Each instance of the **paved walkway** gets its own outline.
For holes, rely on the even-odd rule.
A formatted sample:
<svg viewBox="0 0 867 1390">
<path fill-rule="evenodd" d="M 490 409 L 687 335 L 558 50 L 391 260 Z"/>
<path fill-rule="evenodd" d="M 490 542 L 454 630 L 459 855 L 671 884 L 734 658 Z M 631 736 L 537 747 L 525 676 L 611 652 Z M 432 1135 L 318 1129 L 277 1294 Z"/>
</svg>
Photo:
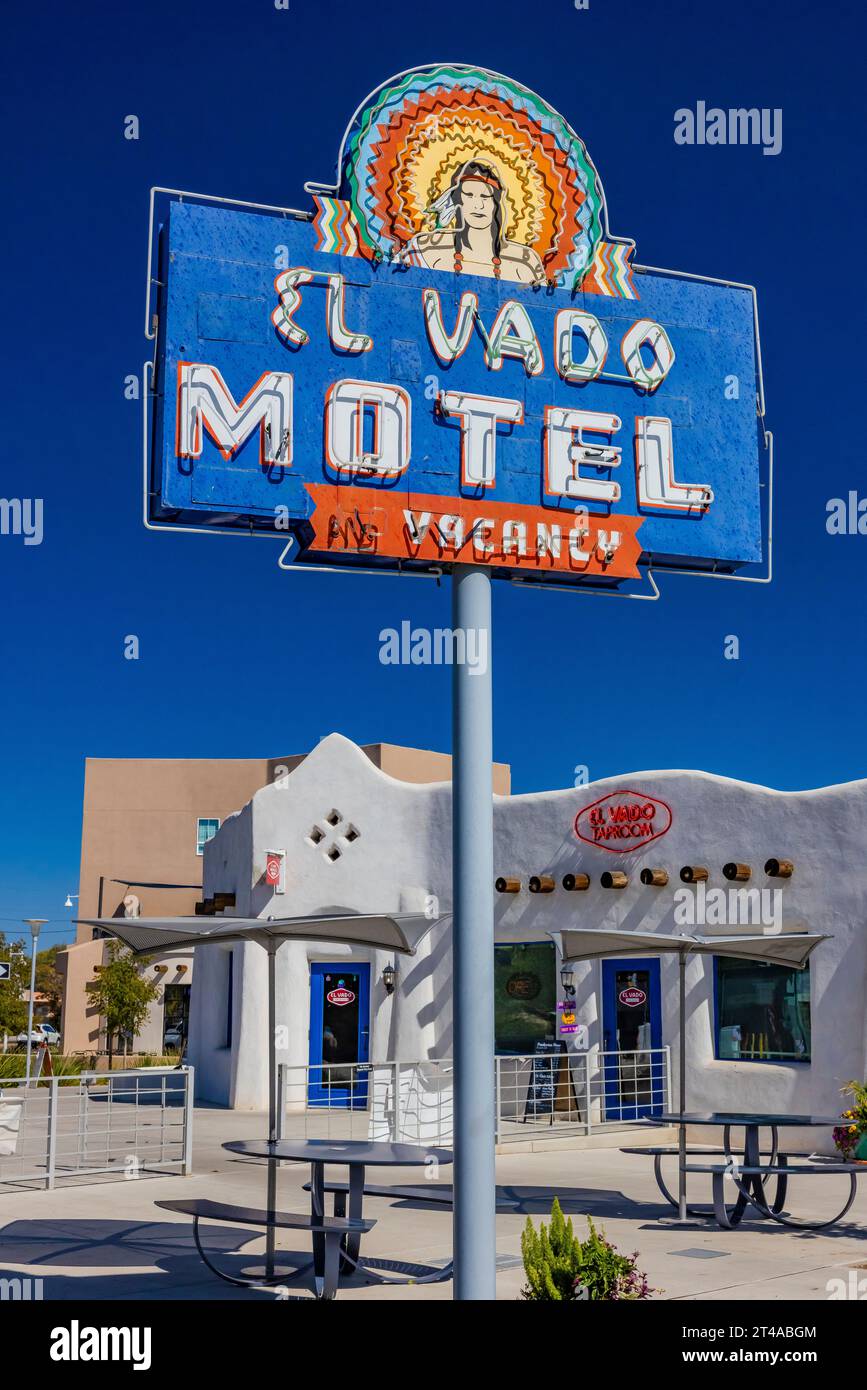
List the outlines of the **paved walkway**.
<svg viewBox="0 0 867 1390">
<path fill-rule="evenodd" d="M 497 1215 L 498 1298 L 516 1299 L 521 1290 L 520 1236 L 526 1217 L 547 1217 L 554 1194 L 581 1232 L 588 1214 L 624 1252 L 638 1249 L 652 1285 L 667 1299 L 786 1300 L 828 1299 L 830 1280 L 848 1280 L 850 1269 L 861 1267 L 855 1278 L 867 1279 L 867 1185 L 863 1184 L 846 1221 L 829 1233 L 798 1233 L 750 1220 L 731 1233 L 710 1224 L 694 1229 L 664 1228 L 656 1223 L 665 1210 L 653 1180 L 651 1160 L 610 1149 L 573 1150 L 499 1154 L 496 1171 L 501 1194 L 518 1201 L 519 1210 Z M 0 1279 L 24 1276 L 41 1279 L 44 1299 L 273 1299 L 273 1294 L 235 1289 L 208 1274 L 196 1254 L 188 1221 L 156 1209 L 154 1201 L 196 1195 L 254 1207 L 264 1205 L 265 1167 L 224 1153 L 222 1140 L 263 1137 L 265 1117 L 202 1107 L 196 1110 L 194 1175 L 110 1180 L 47 1191 L 20 1190 L 0 1192 Z M 451 1252 L 451 1210 L 368 1198 L 364 1209 L 379 1222 L 363 1246 L 368 1256 L 422 1264 L 446 1262 Z M 213 1228 L 212 1245 L 229 1272 L 247 1267 L 263 1247 L 259 1237 L 248 1243 L 243 1227 Z M 794 1182 L 789 1205 L 801 1214 L 831 1210 L 844 1179 Z M 342 1287 L 340 1299 L 451 1299 L 453 1286 L 447 1284 L 393 1288 Z M 280 1208 L 305 1211 L 309 1200 L 301 1185 L 310 1177 L 308 1168 L 290 1163 L 280 1168 Z M 372 1180 L 419 1185 L 418 1169 L 371 1176 Z M 310 1297 L 305 1287 L 290 1289 L 292 1297 Z M 707 1195 L 700 1185 L 694 1190 L 697 1200 Z"/>
</svg>

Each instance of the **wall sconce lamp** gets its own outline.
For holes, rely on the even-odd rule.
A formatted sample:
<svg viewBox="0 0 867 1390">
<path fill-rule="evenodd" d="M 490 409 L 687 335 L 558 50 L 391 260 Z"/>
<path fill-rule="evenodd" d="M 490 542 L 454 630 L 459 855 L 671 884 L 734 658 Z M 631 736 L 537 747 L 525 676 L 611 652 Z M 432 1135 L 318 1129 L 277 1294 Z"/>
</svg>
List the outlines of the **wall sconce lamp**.
<svg viewBox="0 0 867 1390">
<path fill-rule="evenodd" d="M 178 975 L 182 975 L 187 972 L 188 968 L 187 964 L 181 964 L 176 967 L 176 972 Z"/>
<path fill-rule="evenodd" d="M 733 862 L 724 864 L 722 872 L 725 879 L 729 881 L 746 882 L 751 878 L 751 869 L 749 865 Z"/>
<path fill-rule="evenodd" d="M 640 880 L 643 885 L 650 886 L 662 887 L 667 885 L 669 880 L 668 872 L 664 869 L 659 868 L 655 869 L 645 868 L 640 871 Z"/>
<path fill-rule="evenodd" d="M 707 881 L 709 875 L 706 867 L 700 866 L 683 866 L 680 871 L 680 878 L 682 882 L 689 884 Z"/>
<path fill-rule="evenodd" d="M 629 882 L 628 875 L 621 871 L 607 871 L 602 873 L 600 879 L 600 883 L 603 888 L 610 889 L 623 889 L 627 887 Z"/>
<path fill-rule="evenodd" d="M 794 866 L 792 861 L 772 858 L 765 862 L 765 873 L 770 877 L 789 878 L 793 875 Z"/>
<path fill-rule="evenodd" d="M 155 974 L 160 975 L 167 973 L 169 967 L 163 964 L 161 965 L 155 965 L 154 970 Z"/>
<path fill-rule="evenodd" d="M 551 876 L 543 875 L 530 877 L 528 885 L 530 893 L 549 893 L 553 891 L 555 887 L 555 881 Z"/>
<path fill-rule="evenodd" d="M 389 963 L 384 966 L 381 977 L 386 994 L 390 996 L 394 993 L 396 978 L 396 969 L 393 963 Z"/>
<path fill-rule="evenodd" d="M 570 998 L 575 997 L 574 973 L 574 969 L 570 964 L 561 965 L 560 978 L 562 988 L 565 995 Z"/>
<path fill-rule="evenodd" d="M 562 880 L 562 886 L 565 891 L 584 891 L 588 889 L 591 881 L 590 876 L 584 873 L 580 873 L 574 874 L 570 873 L 565 875 Z"/>
<path fill-rule="evenodd" d="M 521 879 L 514 877 L 498 877 L 495 881 L 495 888 L 498 893 L 516 893 L 520 892 L 521 886 Z"/>
</svg>

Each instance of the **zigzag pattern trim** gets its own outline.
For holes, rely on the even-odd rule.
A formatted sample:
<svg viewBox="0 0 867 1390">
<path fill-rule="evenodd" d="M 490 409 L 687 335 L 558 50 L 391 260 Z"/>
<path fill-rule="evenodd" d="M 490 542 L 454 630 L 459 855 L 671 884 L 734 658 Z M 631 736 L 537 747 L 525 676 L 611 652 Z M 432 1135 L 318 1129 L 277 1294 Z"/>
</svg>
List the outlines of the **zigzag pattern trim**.
<svg viewBox="0 0 867 1390">
<path fill-rule="evenodd" d="M 635 249 L 632 244 L 601 241 L 597 247 L 589 272 L 582 282 L 581 289 L 586 292 L 637 300 L 639 296 L 635 287 L 634 276 L 630 261 Z"/>
<path fill-rule="evenodd" d="M 361 254 L 355 224 L 349 203 L 345 200 L 325 195 L 314 195 L 313 200 L 316 207 L 314 226 L 317 236 L 316 250 L 340 255 L 357 256 Z"/>
</svg>

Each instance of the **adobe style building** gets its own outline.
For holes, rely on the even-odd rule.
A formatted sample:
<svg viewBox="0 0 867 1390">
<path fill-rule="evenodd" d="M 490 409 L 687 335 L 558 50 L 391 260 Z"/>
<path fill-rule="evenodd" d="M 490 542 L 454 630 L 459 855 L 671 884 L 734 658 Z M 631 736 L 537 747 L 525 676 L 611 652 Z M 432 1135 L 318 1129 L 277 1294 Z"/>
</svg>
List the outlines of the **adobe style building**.
<svg viewBox="0 0 867 1390">
<path fill-rule="evenodd" d="M 210 837 L 261 788 L 290 774 L 305 758 L 298 754 L 280 758 L 236 759 L 87 759 L 85 769 L 78 918 L 132 915 L 192 915 L 201 896 L 203 850 Z M 76 943 L 58 957 L 58 970 L 64 978 L 64 1001 L 61 1027 L 64 1052 L 95 1052 L 105 1047 L 97 1013 L 89 1004 L 87 987 L 105 960 L 105 943 L 91 927 L 78 925 Z M 161 996 L 134 1045 L 134 1051 L 163 1053 L 165 1030 L 174 1025 L 186 1026 L 193 969 L 192 954 L 184 953 L 154 959 L 147 968 L 160 980 Z M 450 757 L 439 753 L 381 743 L 364 746 L 364 754 L 373 766 L 411 784 L 450 777 Z M 494 783 L 498 791 L 509 792 L 509 769 L 497 764 Z"/>
<path fill-rule="evenodd" d="M 838 1113 L 842 1084 L 865 1074 L 867 1051 L 864 1002 L 867 982 L 867 880 L 858 869 L 867 837 L 867 781 L 790 794 L 696 771 L 634 773 L 583 787 L 494 797 L 495 873 L 507 886 L 495 895 L 497 1051 L 531 1054 L 538 1043 L 563 1042 L 567 1052 L 645 1053 L 670 1045 L 677 1086 L 678 972 L 676 957 L 641 954 L 575 965 L 573 1000 L 564 999 L 558 933 L 569 926 L 604 927 L 621 933 L 697 931 L 706 935 L 806 930 L 826 934 L 803 970 L 731 958 L 691 957 L 687 967 L 687 1092 L 699 1109 Z M 277 953 L 278 1059 L 321 1080 L 323 1065 L 447 1058 L 451 1053 L 451 786 L 447 780 L 413 784 L 382 768 L 342 736 L 332 734 L 287 775 L 260 788 L 205 846 L 204 896 L 235 895 L 230 915 L 282 917 L 319 912 L 434 910 L 436 919 L 414 958 L 372 949 L 288 940 Z M 267 1108 L 267 955 L 256 943 L 200 949 L 191 1006 L 189 1059 L 197 1066 L 197 1096 L 232 1107 Z M 733 862 L 750 871 L 748 882 L 727 881 L 722 867 Z M 280 863 L 282 884 L 269 881 L 269 861 Z M 613 1119 L 602 1096 L 596 1118 Z M 680 870 L 691 867 L 697 880 L 684 885 Z M 655 882 L 642 882 L 641 869 L 657 871 Z"/>
</svg>

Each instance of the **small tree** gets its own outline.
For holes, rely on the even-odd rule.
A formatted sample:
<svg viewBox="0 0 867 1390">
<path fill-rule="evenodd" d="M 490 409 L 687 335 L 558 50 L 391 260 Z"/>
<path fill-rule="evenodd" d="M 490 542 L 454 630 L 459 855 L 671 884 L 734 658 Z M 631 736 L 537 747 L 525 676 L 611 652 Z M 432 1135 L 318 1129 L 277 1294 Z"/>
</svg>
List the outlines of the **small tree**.
<svg viewBox="0 0 867 1390">
<path fill-rule="evenodd" d="M 29 989 L 29 962 L 25 953 L 25 944 L 23 939 L 8 942 L 4 934 L 0 932 L 0 960 L 8 961 L 10 966 L 10 977 L 0 982 L 0 1044 L 4 1033 L 14 1036 L 26 1029 L 28 1010 L 27 1005 L 21 995 Z"/>
<path fill-rule="evenodd" d="M 89 990 L 92 1001 L 105 1021 L 110 1071 L 113 1057 L 113 1040 L 116 1033 L 123 1031 L 135 1038 L 147 1018 L 151 1004 L 159 997 L 157 982 L 146 979 L 140 972 L 140 967 L 148 963 L 145 959 L 137 960 L 114 938 L 108 944 L 108 963 L 102 967 L 96 981 Z"/>
<path fill-rule="evenodd" d="M 36 990 L 48 997 L 48 1021 L 59 1027 L 61 1018 L 63 987 L 63 980 L 57 969 L 56 959 L 59 952 L 65 950 L 66 946 L 54 945 L 37 953 L 36 974 Z"/>
</svg>

